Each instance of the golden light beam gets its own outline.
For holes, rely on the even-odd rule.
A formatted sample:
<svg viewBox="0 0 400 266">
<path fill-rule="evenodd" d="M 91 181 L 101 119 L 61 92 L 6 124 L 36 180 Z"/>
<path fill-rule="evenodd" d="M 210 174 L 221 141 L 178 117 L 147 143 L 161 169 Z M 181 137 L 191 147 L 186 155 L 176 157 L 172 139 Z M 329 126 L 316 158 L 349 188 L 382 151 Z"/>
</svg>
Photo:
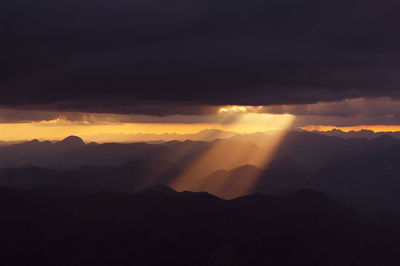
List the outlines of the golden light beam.
<svg viewBox="0 0 400 266">
<path fill-rule="evenodd" d="M 255 120 L 261 123 L 276 124 L 273 126 L 278 126 L 282 129 L 268 134 L 258 134 L 249 136 L 248 141 L 257 144 L 258 149 L 250 151 L 250 150 L 245 151 L 241 154 L 243 158 L 247 158 L 249 164 L 257 166 L 260 169 L 266 169 L 287 132 L 287 130 L 293 123 L 295 117 L 289 115 L 277 117 L 273 117 L 264 115 L 255 115 L 253 114 L 244 118 L 245 119 Z M 216 194 L 228 199 L 233 198 L 247 194 L 252 190 L 258 180 L 260 174 L 260 170 L 247 166 L 243 166 L 240 168 L 235 170 L 230 178 L 225 180 L 225 182 L 218 189 Z"/>
<path fill-rule="evenodd" d="M 185 190 L 198 191 L 204 190 L 226 198 L 246 194 L 252 189 L 257 179 L 257 171 L 253 171 L 254 175 L 250 173 L 242 178 L 239 182 L 228 179 L 224 181 L 218 180 L 210 180 L 207 176 L 217 170 L 223 169 L 228 170 L 247 164 L 251 164 L 263 168 L 271 161 L 273 155 L 284 136 L 287 130 L 292 124 L 294 120 L 294 116 L 290 115 L 276 115 L 255 113 L 237 114 L 237 110 L 245 110 L 238 108 L 234 108 L 232 112 L 227 111 L 230 109 L 223 109 L 222 114 L 230 116 L 232 126 L 238 126 L 257 125 L 261 128 L 260 132 L 264 132 L 268 130 L 275 130 L 269 134 L 257 134 L 253 136 L 242 136 L 241 139 L 245 141 L 225 140 L 217 141 L 194 162 L 176 179 L 170 185 L 175 189 L 179 191 Z M 230 193 L 223 193 L 225 191 Z"/>
</svg>

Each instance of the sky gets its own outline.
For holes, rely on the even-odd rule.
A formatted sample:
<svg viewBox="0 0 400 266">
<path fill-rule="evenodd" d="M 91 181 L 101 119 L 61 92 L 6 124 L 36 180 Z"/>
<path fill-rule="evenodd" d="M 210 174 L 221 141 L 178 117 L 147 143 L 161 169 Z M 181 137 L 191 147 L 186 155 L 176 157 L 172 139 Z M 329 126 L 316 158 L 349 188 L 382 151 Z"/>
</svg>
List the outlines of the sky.
<svg viewBox="0 0 400 266">
<path fill-rule="evenodd" d="M 176 0 L 172 1 L 140 0 L 125 1 L 121 0 L 51 0 L 5 0 L 2 4 L 2 16 L 0 92 L 0 140 L 45 139 L 59 139 L 68 134 L 83 135 L 89 140 L 129 139 L 138 134 L 192 134 L 205 129 L 216 129 L 245 133 L 282 129 L 328 130 L 334 128 L 346 130 L 370 129 L 376 131 L 399 131 L 400 38 L 397 32 L 400 22 L 397 17 L 400 3 L 394 0 L 379 1 L 375 0 L 317 0 Z"/>
</svg>

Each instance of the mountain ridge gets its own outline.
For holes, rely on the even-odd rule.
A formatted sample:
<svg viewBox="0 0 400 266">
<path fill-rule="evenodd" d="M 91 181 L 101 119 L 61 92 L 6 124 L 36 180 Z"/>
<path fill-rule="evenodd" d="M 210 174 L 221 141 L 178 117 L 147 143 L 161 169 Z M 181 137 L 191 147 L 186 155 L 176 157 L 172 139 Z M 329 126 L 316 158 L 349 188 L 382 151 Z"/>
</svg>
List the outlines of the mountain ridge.
<svg viewBox="0 0 400 266">
<path fill-rule="evenodd" d="M 253 195 L 232 200 L 222 200 L 209 194 L 190 192 L 183 192 L 176 194 L 165 193 L 164 187 L 156 193 L 122 194 L 98 193 L 81 197 L 46 194 L 39 192 L 0 188 L 0 200 L 8 204 L 0 204 L 0 234 L 7 245 L 3 245 L 0 251 L 0 260 L 7 265 L 19 265 L 28 258 L 32 265 L 73 265 L 77 260 L 87 265 L 110 265 L 114 263 L 121 265 L 202 265 L 229 265 L 237 266 L 274 264 L 280 266 L 301 265 L 310 265 L 329 266 L 334 265 L 351 266 L 374 265 L 395 266 L 400 262 L 400 258 L 395 251 L 399 244 L 399 232 L 393 231 L 388 227 L 376 224 L 359 212 L 321 198 L 317 193 L 309 191 L 300 192 L 307 197 Z M 314 204 L 310 206 L 304 198 L 309 198 Z M 75 252 L 84 248 L 86 252 Z M 29 219 L 29 224 L 22 228 Z M 335 255 L 330 255 L 334 249 Z"/>
</svg>

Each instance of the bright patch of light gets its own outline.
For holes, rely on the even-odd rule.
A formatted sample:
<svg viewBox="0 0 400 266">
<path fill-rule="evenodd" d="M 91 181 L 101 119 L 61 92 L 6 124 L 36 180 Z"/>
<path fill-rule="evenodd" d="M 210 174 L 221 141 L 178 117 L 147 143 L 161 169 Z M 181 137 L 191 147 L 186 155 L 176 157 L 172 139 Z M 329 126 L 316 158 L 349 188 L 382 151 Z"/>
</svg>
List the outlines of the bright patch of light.
<svg viewBox="0 0 400 266">
<path fill-rule="evenodd" d="M 220 107 L 219 111 L 220 114 L 227 113 L 241 113 L 256 112 L 260 111 L 262 108 L 262 106 L 246 106 L 231 105 L 231 106 Z"/>
</svg>

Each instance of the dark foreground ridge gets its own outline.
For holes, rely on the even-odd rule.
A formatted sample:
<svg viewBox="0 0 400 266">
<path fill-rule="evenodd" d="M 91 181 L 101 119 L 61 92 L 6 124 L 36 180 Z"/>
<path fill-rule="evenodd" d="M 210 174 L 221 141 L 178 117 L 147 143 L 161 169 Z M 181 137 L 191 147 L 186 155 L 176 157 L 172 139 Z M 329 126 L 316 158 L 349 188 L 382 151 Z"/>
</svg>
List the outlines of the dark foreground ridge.
<svg viewBox="0 0 400 266">
<path fill-rule="evenodd" d="M 137 194 L 115 194 L 99 193 L 83 196 L 63 196 L 28 190 L 0 188 L 0 265 L 205 265 L 379 265 L 383 266 L 400 265 L 399 233 L 379 224 L 362 213 L 342 205 L 314 190 L 301 190 L 282 196 L 251 195 L 228 201 L 220 199 L 207 193 L 177 192 L 166 186 L 157 186 Z"/>
</svg>

